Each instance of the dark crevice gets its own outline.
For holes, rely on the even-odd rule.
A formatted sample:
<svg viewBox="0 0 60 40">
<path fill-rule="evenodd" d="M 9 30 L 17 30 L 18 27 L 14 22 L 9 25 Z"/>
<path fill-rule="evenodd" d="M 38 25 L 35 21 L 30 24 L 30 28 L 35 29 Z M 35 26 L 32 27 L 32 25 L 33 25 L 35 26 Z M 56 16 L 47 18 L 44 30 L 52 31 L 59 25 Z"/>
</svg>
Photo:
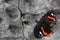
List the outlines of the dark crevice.
<svg viewBox="0 0 60 40">
<path fill-rule="evenodd" d="M 21 20 L 22 16 L 26 15 L 24 14 L 22 14 L 22 12 L 20 8 L 19 9 L 20 3 L 19 5 L 20 1 L 21 0 L 18 0 L 18 9 L 20 12 L 21 18 L 20 16 L 20 21 L 22 22 L 22 19 Z M 23 23 L 22 23 L 22 27 L 23 27 L 22 33 L 25 39 L 28 40 L 24 35 L 24 28 Z"/>
<path fill-rule="evenodd" d="M 20 14 L 21 18 L 23 14 L 22 15 L 22 10 L 20 8 L 20 0 L 18 0 L 18 9 L 20 12 Z"/>
<path fill-rule="evenodd" d="M 31 22 L 26 21 L 23 21 L 22 23 L 27 25 Z"/>
<path fill-rule="evenodd" d="M 2 23 L 3 19 L 3 18 L 0 17 L 0 23 Z"/>
</svg>

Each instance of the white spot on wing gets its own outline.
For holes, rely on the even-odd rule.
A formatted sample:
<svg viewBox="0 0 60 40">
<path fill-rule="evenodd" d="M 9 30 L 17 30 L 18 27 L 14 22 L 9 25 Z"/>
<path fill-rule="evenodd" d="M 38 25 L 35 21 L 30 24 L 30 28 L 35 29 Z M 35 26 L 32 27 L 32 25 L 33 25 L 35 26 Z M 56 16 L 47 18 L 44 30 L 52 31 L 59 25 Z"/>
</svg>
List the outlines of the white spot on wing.
<svg viewBox="0 0 60 40">
<path fill-rule="evenodd" d="M 53 15 L 55 14 L 51 13 L 52 16 L 55 16 Z"/>
<path fill-rule="evenodd" d="M 38 33 L 43 34 L 41 32 Z"/>
</svg>

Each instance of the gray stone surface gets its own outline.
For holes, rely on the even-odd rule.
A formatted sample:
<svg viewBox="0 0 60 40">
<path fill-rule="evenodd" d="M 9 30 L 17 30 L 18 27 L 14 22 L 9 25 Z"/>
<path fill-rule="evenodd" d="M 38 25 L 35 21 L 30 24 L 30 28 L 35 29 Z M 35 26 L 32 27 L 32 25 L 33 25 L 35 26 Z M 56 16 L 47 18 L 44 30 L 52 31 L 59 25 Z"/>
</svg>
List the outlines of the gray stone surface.
<svg viewBox="0 0 60 40">
<path fill-rule="evenodd" d="M 57 9 L 57 10 L 60 9 L 60 1 L 58 0 L 27 0 L 27 3 L 26 0 L 11 0 L 6 3 L 6 2 L 3 1 L 5 0 L 0 0 L 0 17 L 4 18 L 3 19 L 1 24 L 0 22 L 0 40 L 60 40 L 60 26 L 59 28 L 60 24 L 60 21 L 57 22 L 57 26 L 55 27 L 53 31 L 54 31 L 54 34 L 50 37 L 44 37 L 41 39 L 36 39 L 34 36 L 33 32 L 34 28 L 37 23 L 34 21 L 39 21 L 40 18 L 49 10 L 53 9 Z M 17 15 L 17 17 L 10 18 L 6 11 L 6 8 L 12 9 L 14 11 L 11 11 L 12 16 L 13 15 Z M 11 32 L 10 28 L 9 30 L 8 28 L 10 24 L 15 25 L 19 28 L 15 29 L 14 28 L 12 29 L 14 32 L 15 33 Z M 24 21 L 28 21 L 31 23 L 28 24 L 24 24 L 24 22 L 22 26 L 22 22 Z M 26 14 L 25 15 L 21 17 L 21 12 L 22 10 L 22 14 Z M 60 15 L 57 17 L 60 18 Z M 14 8 L 16 9 L 13 9 Z M 60 11 L 60 10 L 59 10 L 59 11 Z"/>
</svg>

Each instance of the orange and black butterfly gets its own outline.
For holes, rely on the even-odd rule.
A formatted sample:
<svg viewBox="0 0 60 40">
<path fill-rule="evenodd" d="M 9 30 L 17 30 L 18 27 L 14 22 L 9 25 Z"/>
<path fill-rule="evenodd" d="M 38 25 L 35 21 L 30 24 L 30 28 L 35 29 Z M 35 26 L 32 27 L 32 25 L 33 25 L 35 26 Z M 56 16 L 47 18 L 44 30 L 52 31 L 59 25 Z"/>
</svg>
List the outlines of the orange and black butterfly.
<svg viewBox="0 0 60 40">
<path fill-rule="evenodd" d="M 35 27 L 34 30 L 34 36 L 37 38 L 42 38 L 44 36 L 51 36 L 53 33 L 54 32 L 50 29 L 54 27 L 49 25 L 52 23 L 54 23 L 56 25 L 57 20 L 56 17 L 56 12 L 54 10 L 50 10 L 52 11 L 49 11 L 43 16 L 42 17 Z"/>
</svg>

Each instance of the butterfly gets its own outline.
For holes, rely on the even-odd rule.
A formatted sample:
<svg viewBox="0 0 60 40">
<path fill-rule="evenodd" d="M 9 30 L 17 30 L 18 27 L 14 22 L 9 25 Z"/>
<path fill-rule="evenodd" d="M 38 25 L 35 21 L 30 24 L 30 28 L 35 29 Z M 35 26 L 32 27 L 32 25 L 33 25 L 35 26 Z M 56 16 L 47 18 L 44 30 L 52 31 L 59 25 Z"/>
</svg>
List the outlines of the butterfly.
<svg viewBox="0 0 60 40">
<path fill-rule="evenodd" d="M 42 17 L 37 23 L 34 29 L 34 36 L 37 38 L 41 38 L 45 36 L 50 37 L 53 33 L 54 32 L 50 29 L 54 27 L 49 25 L 52 23 L 54 23 L 56 25 L 57 20 L 56 17 L 56 12 L 53 10 L 51 10 L 49 11 L 44 15 Z"/>
</svg>

